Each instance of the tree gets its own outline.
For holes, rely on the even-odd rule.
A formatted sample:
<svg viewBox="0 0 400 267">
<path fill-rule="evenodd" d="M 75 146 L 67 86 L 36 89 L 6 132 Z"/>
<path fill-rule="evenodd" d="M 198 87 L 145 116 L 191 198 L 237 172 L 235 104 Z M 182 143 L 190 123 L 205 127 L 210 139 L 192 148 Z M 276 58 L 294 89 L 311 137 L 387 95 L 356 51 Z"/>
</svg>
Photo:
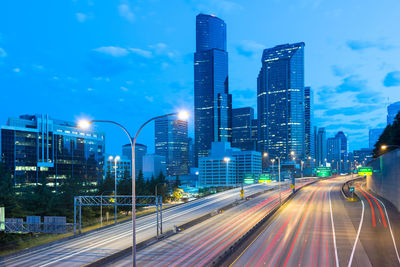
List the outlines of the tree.
<svg viewBox="0 0 400 267">
<path fill-rule="evenodd" d="M 0 206 L 4 206 L 7 217 L 18 217 L 23 216 L 23 214 L 21 208 L 19 204 L 18 198 L 15 192 L 15 190 L 13 180 L 11 176 L 6 170 L 0 162 Z"/>
<path fill-rule="evenodd" d="M 98 185 L 98 190 L 100 194 L 101 194 L 105 192 L 113 192 L 115 188 L 114 189 L 115 183 L 115 178 L 111 177 L 111 173 L 108 171 L 104 180 L 101 180 Z"/>
<path fill-rule="evenodd" d="M 136 180 L 136 182 L 135 186 L 136 186 L 135 190 L 137 195 L 145 195 L 146 193 L 146 183 L 143 174 L 142 170 L 140 170 Z"/>
<path fill-rule="evenodd" d="M 400 146 L 400 111 L 396 116 L 393 123 L 394 124 L 388 125 L 387 126 L 379 138 L 375 146 L 374 151 L 373 149 L 374 158 L 376 158 L 385 153 L 394 149 L 398 146 Z M 381 145 L 388 145 L 387 149 L 383 150 Z"/>
<path fill-rule="evenodd" d="M 178 188 L 181 184 L 181 182 L 178 175 L 177 175 L 175 180 L 174 187 L 174 188 Z"/>
</svg>

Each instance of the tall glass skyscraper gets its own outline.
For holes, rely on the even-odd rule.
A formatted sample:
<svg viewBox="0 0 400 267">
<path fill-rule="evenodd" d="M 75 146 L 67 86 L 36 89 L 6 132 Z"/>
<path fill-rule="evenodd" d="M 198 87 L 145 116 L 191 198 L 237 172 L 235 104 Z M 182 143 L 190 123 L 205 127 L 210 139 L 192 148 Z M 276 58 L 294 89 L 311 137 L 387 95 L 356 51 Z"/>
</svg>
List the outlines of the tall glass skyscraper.
<svg viewBox="0 0 400 267">
<path fill-rule="evenodd" d="M 304 91 L 305 115 L 304 113 L 305 119 L 305 154 L 306 158 L 310 157 L 311 159 L 315 159 L 315 144 L 314 135 L 312 131 L 313 117 L 313 108 L 312 110 L 313 102 L 313 92 L 311 88 L 312 87 L 305 87 Z"/>
<path fill-rule="evenodd" d="M 195 151 L 194 156 L 195 166 L 198 166 L 198 158 L 207 156 L 213 142 L 231 142 L 231 137 L 232 119 L 231 115 L 232 109 L 232 97 L 229 93 L 228 84 L 228 54 L 226 50 L 226 25 L 224 21 L 212 15 L 199 14 L 196 18 L 196 51 L 194 54 L 194 94 L 195 98 L 194 103 L 195 109 L 194 113 L 195 121 Z"/>
<path fill-rule="evenodd" d="M 252 123 L 254 122 L 254 109 L 250 107 L 244 107 L 242 108 L 238 108 L 232 109 L 232 147 L 239 148 L 242 150 L 247 150 L 247 151 L 251 150 L 256 151 L 256 144 L 252 136 L 253 127 Z"/>
<path fill-rule="evenodd" d="M 183 120 L 173 119 L 169 117 L 158 119 L 155 122 L 155 154 L 160 156 L 164 156 L 166 160 L 166 175 L 169 176 L 183 175 L 189 173 L 189 169 L 188 166 L 189 162 L 188 145 L 188 122 Z"/>
<path fill-rule="evenodd" d="M 296 159 L 303 159 L 305 155 L 305 145 L 304 86 L 304 49 L 305 43 L 300 43 L 280 45 L 264 50 L 262 57 L 262 67 L 259 73 L 257 81 L 257 92 L 258 124 L 259 145 L 258 149 L 262 152 L 267 152 L 271 158 L 279 157 L 283 160 L 290 160 L 289 156 L 290 152 L 294 151 Z"/>
</svg>

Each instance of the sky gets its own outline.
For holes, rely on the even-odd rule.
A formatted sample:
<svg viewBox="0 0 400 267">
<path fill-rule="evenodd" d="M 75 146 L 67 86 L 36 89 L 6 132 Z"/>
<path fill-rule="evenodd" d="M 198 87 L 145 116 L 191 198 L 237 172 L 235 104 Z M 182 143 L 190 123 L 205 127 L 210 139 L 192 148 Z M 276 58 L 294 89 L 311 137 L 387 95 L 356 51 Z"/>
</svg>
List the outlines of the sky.
<svg viewBox="0 0 400 267">
<path fill-rule="evenodd" d="M 144 121 L 152 117 L 184 109 L 191 111 L 189 135 L 193 136 L 193 54 L 195 50 L 195 18 L 198 13 L 215 14 L 227 23 L 227 44 L 229 55 L 229 89 L 233 96 L 233 108 L 251 106 L 256 109 L 256 80 L 261 64 L 261 57 L 263 49 L 286 43 L 305 42 L 305 85 L 314 89 L 314 125 L 327 128 L 328 138 L 341 129 L 348 136 L 350 151 L 368 146 L 368 129 L 386 126 L 386 108 L 388 103 L 400 101 L 400 2 L 396 0 L 335 0 L 256 0 L 248 1 L 174 0 L 116 1 L 84 0 L 46 0 L 32 1 L 9 0 L 0 2 L 0 124 L 4 125 L 9 117 L 17 117 L 23 114 L 47 114 L 54 118 L 76 122 L 81 118 L 116 121 L 124 125 L 133 135 Z M 94 129 L 106 132 L 106 152 L 113 154 L 121 154 L 121 145 L 129 142 L 122 131 L 114 126 L 97 124 Z M 145 127 L 137 141 L 149 145 L 149 152 L 154 151 L 154 124 Z"/>
</svg>

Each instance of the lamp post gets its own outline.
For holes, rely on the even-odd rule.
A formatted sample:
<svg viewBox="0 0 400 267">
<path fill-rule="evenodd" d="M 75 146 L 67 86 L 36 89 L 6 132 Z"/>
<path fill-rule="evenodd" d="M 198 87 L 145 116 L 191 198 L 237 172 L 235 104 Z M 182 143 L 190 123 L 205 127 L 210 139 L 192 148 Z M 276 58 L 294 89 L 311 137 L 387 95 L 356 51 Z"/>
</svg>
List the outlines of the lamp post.
<svg viewBox="0 0 400 267">
<path fill-rule="evenodd" d="M 280 207 L 281 205 L 281 176 L 280 169 L 281 171 L 280 157 L 278 157 L 278 171 L 279 187 L 279 195 Z"/>
<path fill-rule="evenodd" d="M 134 267 L 136 266 L 136 231 L 135 233 L 136 227 L 136 217 L 135 208 L 136 204 L 135 183 L 135 148 L 136 142 L 138 135 L 145 125 L 146 125 L 152 121 L 157 119 L 166 117 L 171 116 L 178 116 L 182 120 L 186 120 L 189 115 L 187 111 L 182 111 L 178 113 L 172 113 L 164 115 L 154 117 L 145 122 L 139 129 L 136 133 L 133 139 L 130 134 L 124 126 L 118 123 L 113 121 L 103 120 L 95 120 L 89 121 L 85 120 L 81 120 L 78 125 L 81 128 L 89 128 L 92 123 L 108 123 L 113 124 L 121 128 L 125 132 L 129 139 L 131 145 L 132 163 L 131 161 L 132 184 L 132 231 L 133 235 L 132 246 L 132 263 Z"/>
<path fill-rule="evenodd" d="M 267 167 L 268 163 L 268 153 L 266 152 L 265 151 L 262 155 L 262 161 L 263 173 L 266 172 Z"/>
<path fill-rule="evenodd" d="M 228 157 L 224 157 L 224 159 L 223 159 L 226 164 L 226 185 L 228 185 L 228 170 L 229 172 L 228 168 L 229 162 L 231 159 Z"/>
<path fill-rule="evenodd" d="M 290 152 L 290 156 L 292 156 L 294 163 L 294 168 L 296 168 L 296 160 L 295 153 L 296 152 L 292 151 Z M 295 178 L 293 173 L 292 178 L 292 186 L 293 184 L 292 192 L 294 195 L 295 191 Z"/>
<path fill-rule="evenodd" d="M 301 178 L 303 178 L 303 164 L 304 164 L 303 160 L 301 160 Z"/>
<path fill-rule="evenodd" d="M 271 159 L 272 165 L 272 176 L 274 176 L 274 165 L 275 159 Z"/>
<path fill-rule="evenodd" d="M 158 185 L 161 185 L 166 186 L 166 183 L 158 183 L 157 185 L 156 183 L 155 190 L 156 201 L 157 207 L 156 206 L 157 210 L 157 215 L 158 215 L 158 198 L 157 189 Z M 161 200 L 160 209 L 160 233 L 162 236 L 162 202 Z M 158 216 L 157 217 L 157 236 L 159 236 L 159 230 L 158 226 L 159 224 L 159 220 Z"/>
<path fill-rule="evenodd" d="M 102 220 L 103 222 L 102 213 L 102 205 L 104 192 L 105 194 L 106 192 L 110 193 L 110 191 L 104 191 L 101 195 L 100 202 L 101 200 L 100 209 L 100 214 L 101 212 L 100 216 L 101 226 L 102 228 Z"/>
<path fill-rule="evenodd" d="M 109 160 L 111 161 L 114 160 L 114 166 L 115 178 L 114 193 L 114 197 L 115 215 L 115 224 L 117 224 L 117 161 L 121 159 L 120 158 L 119 156 L 116 156 L 114 159 L 113 156 L 109 156 Z"/>
</svg>

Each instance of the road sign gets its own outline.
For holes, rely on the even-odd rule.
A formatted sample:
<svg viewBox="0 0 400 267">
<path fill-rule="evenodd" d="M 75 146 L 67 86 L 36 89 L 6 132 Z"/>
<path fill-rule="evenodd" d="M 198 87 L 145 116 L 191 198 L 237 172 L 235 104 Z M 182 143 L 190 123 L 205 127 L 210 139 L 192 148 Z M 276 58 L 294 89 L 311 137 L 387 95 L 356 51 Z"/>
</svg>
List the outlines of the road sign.
<svg viewBox="0 0 400 267">
<path fill-rule="evenodd" d="M 291 189 L 294 189 L 295 187 L 292 183 L 290 186 Z"/>
<path fill-rule="evenodd" d="M 5 229 L 5 209 L 4 207 L 0 207 L 0 231 L 4 231 Z"/>
<path fill-rule="evenodd" d="M 349 187 L 349 192 L 354 192 L 355 190 L 355 188 L 353 187 Z"/>
<path fill-rule="evenodd" d="M 244 177 L 244 184 L 254 184 L 254 176 L 251 172 L 250 174 L 245 174 Z"/>
<path fill-rule="evenodd" d="M 244 189 L 240 190 L 240 194 L 241 198 L 244 198 L 244 190 L 242 190 Z"/>
<path fill-rule="evenodd" d="M 331 176 L 331 167 L 316 167 L 316 176 L 319 177 L 327 177 Z"/>
<path fill-rule="evenodd" d="M 373 168 L 371 167 L 359 167 L 358 170 L 358 174 L 361 175 L 372 175 L 373 171 Z"/>
<path fill-rule="evenodd" d="M 260 174 L 258 181 L 260 183 L 271 183 L 271 179 L 270 174 Z"/>
</svg>

